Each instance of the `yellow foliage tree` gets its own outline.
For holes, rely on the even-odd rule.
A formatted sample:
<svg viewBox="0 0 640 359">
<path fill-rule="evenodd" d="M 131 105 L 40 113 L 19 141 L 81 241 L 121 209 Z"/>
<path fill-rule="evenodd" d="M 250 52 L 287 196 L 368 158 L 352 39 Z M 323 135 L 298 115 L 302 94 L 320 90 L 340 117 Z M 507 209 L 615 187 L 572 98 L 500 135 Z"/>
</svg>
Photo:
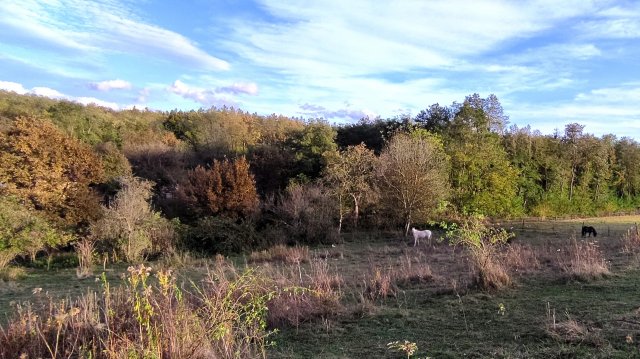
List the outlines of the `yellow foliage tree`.
<svg viewBox="0 0 640 359">
<path fill-rule="evenodd" d="M 20 117 L 15 120 L 12 127 L 6 132 L 0 134 L 0 172 L 0 189 L 21 199 L 30 207 L 45 212 L 49 217 L 67 225 L 75 225 L 87 223 L 99 214 L 99 205 L 97 196 L 91 190 L 90 185 L 101 182 L 103 175 L 101 160 L 93 153 L 90 147 L 66 135 L 49 122 L 33 118 Z"/>
</svg>

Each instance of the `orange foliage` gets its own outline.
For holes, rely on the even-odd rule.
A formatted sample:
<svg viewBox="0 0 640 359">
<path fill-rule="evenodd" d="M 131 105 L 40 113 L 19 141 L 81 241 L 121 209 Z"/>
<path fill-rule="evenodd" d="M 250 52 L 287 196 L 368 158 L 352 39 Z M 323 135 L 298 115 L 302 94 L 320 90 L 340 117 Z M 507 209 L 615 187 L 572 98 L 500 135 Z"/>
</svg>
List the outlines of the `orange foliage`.
<svg viewBox="0 0 640 359">
<path fill-rule="evenodd" d="M 198 166 L 187 174 L 187 179 L 178 189 L 178 197 L 188 205 L 192 215 L 201 216 L 222 215 L 233 218 L 245 217 L 255 212 L 259 204 L 253 175 L 249 172 L 249 163 L 242 157 L 233 161 L 227 160 L 222 161 L 214 160 L 210 169 Z"/>
<path fill-rule="evenodd" d="M 52 218 L 67 224 L 85 223 L 97 216 L 99 209 L 98 200 L 89 187 L 90 184 L 98 183 L 102 180 L 103 172 L 101 161 L 88 146 L 64 134 L 51 123 L 37 119 L 20 117 L 14 121 L 12 128 L 6 133 L 0 133 L 0 170 L 0 188 L 23 199 L 30 206 L 38 210 L 43 210 Z"/>
</svg>

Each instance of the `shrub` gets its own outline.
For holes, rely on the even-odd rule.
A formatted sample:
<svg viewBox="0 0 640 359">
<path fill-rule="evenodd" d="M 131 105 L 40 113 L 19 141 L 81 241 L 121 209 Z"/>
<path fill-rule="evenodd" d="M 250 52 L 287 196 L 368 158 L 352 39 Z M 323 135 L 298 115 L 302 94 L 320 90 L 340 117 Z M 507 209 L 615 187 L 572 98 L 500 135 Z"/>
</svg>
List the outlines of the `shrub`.
<svg viewBox="0 0 640 359">
<path fill-rule="evenodd" d="M 205 254 L 226 253 L 238 253 L 248 249 L 259 247 L 261 246 L 260 238 L 256 233 L 252 223 L 245 221 L 239 223 L 233 220 L 221 217 L 206 217 L 199 220 L 185 231 L 182 241 L 184 249 Z"/>
<path fill-rule="evenodd" d="M 214 160 L 210 169 L 199 166 L 188 172 L 186 180 L 177 187 L 177 197 L 185 204 L 192 218 L 204 216 L 223 216 L 234 219 L 239 218 L 248 218 L 257 211 L 259 203 L 256 190 L 254 177 L 249 170 L 249 163 L 242 157 L 234 161 L 226 160 L 222 161 Z"/>
<path fill-rule="evenodd" d="M 92 224 L 90 228 L 92 237 L 103 249 L 113 251 L 115 255 L 120 257 L 127 261 L 133 262 L 140 261 L 145 257 L 157 253 L 168 253 L 172 251 L 174 239 L 176 235 L 171 224 L 157 212 L 153 211 L 149 202 L 151 198 L 153 183 L 133 177 L 122 177 L 120 181 L 121 188 L 109 205 L 104 210 L 104 217 Z"/>
<path fill-rule="evenodd" d="M 498 259 L 497 250 L 498 246 L 507 242 L 513 235 L 501 228 L 497 228 L 486 226 L 483 222 L 481 217 L 474 216 L 467 219 L 460 225 L 453 225 L 448 231 L 446 237 L 449 238 L 451 245 L 463 245 L 469 250 L 475 285 L 484 290 L 497 290 L 509 285 L 511 281 L 510 277 L 502 262 Z"/>
<path fill-rule="evenodd" d="M 278 203 L 267 206 L 267 212 L 273 212 L 277 218 L 278 222 L 294 242 L 311 244 L 326 243 L 333 243 L 337 241 L 338 237 L 338 233 L 334 226 L 335 207 L 331 199 L 322 186 L 311 184 L 295 184 L 288 187 L 284 194 L 280 197 Z"/>
<path fill-rule="evenodd" d="M 4 267 L 18 256 L 28 256 L 33 262 L 40 251 L 57 247 L 68 243 L 72 237 L 64 232 L 58 230 L 36 212 L 28 209 L 20 203 L 18 199 L 12 196 L 0 196 L 0 269 Z"/>
</svg>

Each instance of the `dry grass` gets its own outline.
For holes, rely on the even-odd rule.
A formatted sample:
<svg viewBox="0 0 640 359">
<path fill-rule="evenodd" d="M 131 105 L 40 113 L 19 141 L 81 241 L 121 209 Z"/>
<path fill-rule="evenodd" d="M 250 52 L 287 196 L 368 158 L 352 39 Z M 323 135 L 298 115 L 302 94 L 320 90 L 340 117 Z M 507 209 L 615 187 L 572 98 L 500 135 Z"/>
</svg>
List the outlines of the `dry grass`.
<svg viewBox="0 0 640 359">
<path fill-rule="evenodd" d="M 140 266 L 129 270 L 127 285 L 113 290 L 104 282 L 103 293 L 92 292 L 75 300 L 54 300 L 50 298 L 34 298 L 43 305 L 18 306 L 17 313 L 7 326 L 0 329 L 0 357 L 55 358 L 80 357 L 103 358 L 142 357 L 201 358 L 231 358 L 239 356 L 254 357 L 264 354 L 264 343 L 269 333 L 264 326 L 265 304 L 271 293 L 262 286 L 262 279 L 249 272 L 231 281 L 211 277 L 200 286 L 188 291 L 175 285 L 174 278 L 169 271 L 159 271 L 156 275 L 159 284 L 155 287 L 149 284 L 150 268 Z"/>
<path fill-rule="evenodd" d="M 635 227 L 629 228 L 625 234 L 623 234 L 622 241 L 622 245 L 623 243 L 622 249 L 623 253 L 637 254 L 640 253 L 640 234 L 637 224 Z"/>
<path fill-rule="evenodd" d="M 423 255 L 416 258 L 405 254 L 401 261 L 400 267 L 393 273 L 393 280 L 399 285 L 409 285 L 428 282 L 434 280 L 434 275 L 430 266 Z"/>
<path fill-rule="evenodd" d="M 512 243 L 507 246 L 506 249 L 502 255 L 502 260 L 504 264 L 510 271 L 520 273 L 530 273 L 540 269 L 542 267 L 536 251 L 532 246 L 522 244 Z"/>
<path fill-rule="evenodd" d="M 168 270 L 160 270 L 152 275 L 151 269 L 143 266 L 129 268 L 126 285 L 114 289 L 104 280 L 102 293 L 92 292 L 74 300 L 56 300 L 41 293 L 34 293 L 33 304 L 20 305 L 5 327 L 0 328 L 0 358 L 23 356 L 28 358 L 49 357 L 53 358 L 70 357 L 111 358 L 137 357 L 154 358 L 213 358 L 264 357 L 267 339 L 271 332 L 268 326 L 293 325 L 319 317 L 326 318 L 340 310 L 341 278 L 330 272 L 327 263 L 322 261 L 312 262 L 301 284 L 299 275 L 292 271 L 287 275 L 274 276 L 270 273 L 255 269 L 238 270 L 231 262 L 218 258 L 203 281 L 188 288 L 177 285 L 175 276 Z"/>
<path fill-rule="evenodd" d="M 249 257 L 249 263 L 274 262 L 280 262 L 288 264 L 294 264 L 305 263 L 309 261 L 309 248 L 306 246 L 297 246 L 291 247 L 283 245 L 277 245 L 266 250 L 251 253 Z"/>
<path fill-rule="evenodd" d="M 89 277 L 93 275 L 93 258 L 95 245 L 91 240 L 87 239 L 83 239 L 75 244 L 75 248 L 79 261 L 79 265 L 76 271 L 76 276 L 80 279 Z"/>
<path fill-rule="evenodd" d="M 385 298 L 391 296 L 397 296 L 397 287 L 393 279 L 392 270 L 388 269 L 383 269 L 379 267 L 376 267 L 371 269 L 372 276 L 364 280 L 364 289 L 363 293 L 365 297 L 372 300 Z"/>
<path fill-rule="evenodd" d="M 3 281 L 16 281 L 24 278 L 27 276 L 26 271 L 24 268 L 18 267 L 8 266 L 1 269 L 0 270 L 0 280 Z"/>
<path fill-rule="evenodd" d="M 308 270 L 304 270 L 299 266 L 292 266 L 280 270 L 268 267 L 262 269 L 266 275 L 274 280 L 276 287 L 282 289 L 268 304 L 269 310 L 267 320 L 270 327 L 279 327 L 284 325 L 295 326 L 318 318 L 325 319 L 335 316 L 342 308 L 341 300 L 342 294 L 341 290 L 343 283 L 342 277 L 338 274 L 331 273 L 329 265 L 325 260 L 311 260 Z"/>
<path fill-rule="evenodd" d="M 566 311 L 565 315 L 566 319 L 557 322 L 555 310 L 550 308 L 549 304 L 547 304 L 547 315 L 545 325 L 545 332 L 552 338 L 557 341 L 574 344 L 587 344 L 598 347 L 604 344 L 604 340 L 601 336 L 600 331 L 594 328 L 590 328 L 574 319 Z"/>
<path fill-rule="evenodd" d="M 577 241 L 573 236 L 572 244 L 560 250 L 558 260 L 563 270 L 570 278 L 587 281 L 598 279 L 611 274 L 608 264 L 597 244 L 595 242 L 581 241 Z"/>
<path fill-rule="evenodd" d="M 486 246 L 481 248 L 475 248 L 470 251 L 470 259 L 472 275 L 472 284 L 478 288 L 489 291 L 499 290 L 511 285 L 511 278 L 505 266 L 499 259 L 494 247 Z"/>
</svg>

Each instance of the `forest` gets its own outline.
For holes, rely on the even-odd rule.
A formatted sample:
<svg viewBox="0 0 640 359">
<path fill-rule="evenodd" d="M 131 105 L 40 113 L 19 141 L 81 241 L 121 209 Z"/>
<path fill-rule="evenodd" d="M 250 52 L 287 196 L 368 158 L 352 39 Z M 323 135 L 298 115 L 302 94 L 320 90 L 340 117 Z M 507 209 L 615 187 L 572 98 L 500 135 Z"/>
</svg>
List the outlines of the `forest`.
<svg viewBox="0 0 640 359">
<path fill-rule="evenodd" d="M 364 228 L 402 228 L 406 233 L 412 225 L 423 226 L 472 214 L 491 218 L 550 217 L 609 214 L 621 211 L 634 211 L 640 203 L 640 144 L 631 138 L 608 135 L 597 137 L 584 131 L 584 126 L 574 122 L 550 135 L 511 125 L 497 97 L 474 94 L 448 106 L 433 104 L 414 117 L 362 119 L 356 123 L 330 124 L 323 120 L 256 115 L 232 107 L 166 112 L 137 109 L 115 111 L 101 107 L 0 91 L 0 269 L 13 261 L 25 262 L 85 240 L 113 261 L 137 261 L 173 251 L 187 251 L 203 254 L 231 253 L 283 244 L 331 243 L 337 241 L 341 232 Z"/>
</svg>

